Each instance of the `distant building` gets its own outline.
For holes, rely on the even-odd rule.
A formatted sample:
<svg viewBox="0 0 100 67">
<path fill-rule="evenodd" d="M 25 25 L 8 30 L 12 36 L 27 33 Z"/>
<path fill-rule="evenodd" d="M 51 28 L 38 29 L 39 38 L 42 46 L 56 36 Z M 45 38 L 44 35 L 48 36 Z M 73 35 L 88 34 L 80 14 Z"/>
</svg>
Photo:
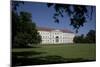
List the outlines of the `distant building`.
<svg viewBox="0 0 100 67">
<path fill-rule="evenodd" d="M 66 29 L 67 30 L 55 29 L 43 27 L 39 27 L 37 28 L 39 33 L 41 36 L 42 40 L 42 44 L 53 44 L 66 43 L 73 43 L 73 39 L 75 35 L 74 33 Z"/>
</svg>

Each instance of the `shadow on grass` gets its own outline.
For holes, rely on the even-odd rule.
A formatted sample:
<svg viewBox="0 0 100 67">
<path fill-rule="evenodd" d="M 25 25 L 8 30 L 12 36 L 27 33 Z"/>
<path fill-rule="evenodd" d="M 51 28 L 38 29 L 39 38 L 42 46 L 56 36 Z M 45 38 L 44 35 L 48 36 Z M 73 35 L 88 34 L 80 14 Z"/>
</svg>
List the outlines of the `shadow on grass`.
<svg viewBox="0 0 100 67">
<path fill-rule="evenodd" d="M 12 57 L 26 57 L 31 56 L 38 55 L 46 53 L 47 52 L 42 52 L 30 51 L 26 51 L 22 52 L 12 52 Z"/>
<path fill-rule="evenodd" d="M 18 57 L 13 55 L 12 58 L 12 65 L 13 67 L 16 66 L 22 66 L 33 65 L 37 65 L 50 64 L 64 63 L 80 62 L 92 61 L 96 61 L 94 59 L 90 59 L 76 58 L 77 59 L 69 58 L 64 58 L 60 56 L 51 56 L 37 57 Z"/>
<path fill-rule="evenodd" d="M 46 53 L 47 52 L 42 52 L 30 51 L 24 51 L 22 52 L 12 52 L 12 56 L 11 61 L 12 59 L 11 63 L 12 61 L 12 66 L 23 65 L 26 65 L 30 63 L 30 61 L 33 61 L 29 59 L 33 59 L 28 57 L 31 57 L 42 54 Z M 24 63 L 25 61 L 25 64 Z"/>
</svg>

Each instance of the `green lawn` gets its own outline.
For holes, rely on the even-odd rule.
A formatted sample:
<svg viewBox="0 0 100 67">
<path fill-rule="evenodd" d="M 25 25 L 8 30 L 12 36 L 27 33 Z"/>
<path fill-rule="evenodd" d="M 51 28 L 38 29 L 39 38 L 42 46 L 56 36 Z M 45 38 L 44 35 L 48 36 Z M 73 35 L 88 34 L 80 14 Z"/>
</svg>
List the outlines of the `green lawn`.
<svg viewBox="0 0 100 67">
<path fill-rule="evenodd" d="M 45 44 L 46 45 L 38 45 L 37 47 L 33 48 L 19 48 L 11 50 L 13 51 L 13 54 L 17 55 L 15 56 L 19 55 L 20 57 L 24 55 L 26 55 L 28 57 L 43 57 L 52 56 L 56 56 L 61 57 L 67 59 L 65 58 L 69 59 L 67 58 L 71 59 L 69 58 L 75 59 L 79 58 L 86 59 L 96 60 L 96 45 L 94 44 L 58 44 L 60 45 L 52 44 L 47 44 L 49 45 Z"/>
</svg>

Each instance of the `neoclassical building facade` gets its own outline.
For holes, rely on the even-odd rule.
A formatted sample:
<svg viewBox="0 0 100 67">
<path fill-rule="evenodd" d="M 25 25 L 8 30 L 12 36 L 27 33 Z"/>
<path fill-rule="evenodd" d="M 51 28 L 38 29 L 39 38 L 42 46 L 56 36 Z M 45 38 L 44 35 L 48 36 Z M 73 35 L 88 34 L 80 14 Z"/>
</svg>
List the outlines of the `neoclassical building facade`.
<svg viewBox="0 0 100 67">
<path fill-rule="evenodd" d="M 41 35 L 42 41 L 41 43 L 44 44 L 53 44 L 66 43 L 73 43 L 73 39 L 75 35 L 74 33 L 66 29 L 65 30 L 59 29 L 55 29 L 44 27 L 38 27 L 37 29 L 40 35 Z"/>
</svg>

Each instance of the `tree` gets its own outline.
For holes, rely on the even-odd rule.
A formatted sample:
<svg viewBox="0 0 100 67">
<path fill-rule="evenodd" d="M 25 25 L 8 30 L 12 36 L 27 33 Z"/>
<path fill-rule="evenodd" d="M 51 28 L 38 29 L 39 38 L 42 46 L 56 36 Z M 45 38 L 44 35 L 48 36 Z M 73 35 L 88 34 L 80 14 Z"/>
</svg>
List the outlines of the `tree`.
<svg viewBox="0 0 100 67">
<path fill-rule="evenodd" d="M 79 36 L 75 36 L 73 40 L 74 40 L 75 43 L 85 43 L 85 38 L 83 34 Z"/>
<path fill-rule="evenodd" d="M 19 17 L 16 12 L 15 14 L 13 11 L 12 16 L 12 44 L 13 42 L 12 46 L 15 47 L 27 47 L 29 43 L 30 44 L 36 44 L 41 42 L 41 37 L 37 31 L 35 23 L 32 22 L 31 18 L 31 14 L 26 12 L 20 12 L 20 13 Z"/>
<path fill-rule="evenodd" d="M 86 35 L 85 37 L 83 34 L 79 36 L 75 36 L 74 38 L 74 42 L 77 43 L 96 43 L 96 39 L 95 30 L 90 30 Z"/>
<path fill-rule="evenodd" d="M 96 34 L 95 30 L 91 30 L 87 33 L 86 38 L 86 40 L 90 43 L 96 43 Z"/>
<path fill-rule="evenodd" d="M 77 33 L 78 31 L 78 29 L 83 26 L 84 26 L 84 22 L 85 24 L 87 20 L 87 15 L 88 17 L 90 13 L 92 18 L 93 6 L 91 6 L 91 12 L 89 12 L 87 7 L 83 5 L 72 5 L 60 4 L 48 3 L 47 6 L 49 7 L 53 6 L 55 10 L 54 16 L 53 17 L 55 22 L 59 23 L 59 17 L 65 17 L 63 16 L 68 15 L 70 19 L 70 25 L 74 27 L 74 30 L 75 28 Z"/>
<path fill-rule="evenodd" d="M 91 11 L 87 10 L 90 9 L 86 7 L 88 6 L 82 5 L 76 5 L 62 4 L 48 3 L 47 4 L 47 5 L 49 8 L 52 7 L 55 9 L 55 12 L 53 17 L 54 21 L 54 22 L 59 23 L 60 22 L 59 17 L 63 17 L 62 18 L 66 15 L 68 15 L 70 19 L 70 25 L 73 26 L 74 30 L 75 28 L 76 33 L 78 33 L 78 29 L 83 26 L 84 26 L 84 22 L 85 24 L 87 20 L 87 16 L 88 17 L 92 18 L 93 8 L 93 6 L 89 6 Z M 12 4 L 13 6 L 14 4 L 13 9 L 15 9 L 16 10 L 18 6 L 21 6 L 19 5 L 24 4 L 24 1 L 13 1 Z"/>
<path fill-rule="evenodd" d="M 22 4 L 24 4 L 24 2 L 20 1 L 12 1 L 11 5 L 12 3 L 12 47 L 27 47 L 29 43 L 30 44 L 36 44 L 41 42 L 41 37 L 38 32 L 36 28 L 36 26 L 34 22 L 33 23 L 31 17 L 32 17 L 30 13 L 26 12 L 20 12 L 20 13 L 19 15 L 17 11 L 17 7 L 18 7 Z"/>
</svg>

